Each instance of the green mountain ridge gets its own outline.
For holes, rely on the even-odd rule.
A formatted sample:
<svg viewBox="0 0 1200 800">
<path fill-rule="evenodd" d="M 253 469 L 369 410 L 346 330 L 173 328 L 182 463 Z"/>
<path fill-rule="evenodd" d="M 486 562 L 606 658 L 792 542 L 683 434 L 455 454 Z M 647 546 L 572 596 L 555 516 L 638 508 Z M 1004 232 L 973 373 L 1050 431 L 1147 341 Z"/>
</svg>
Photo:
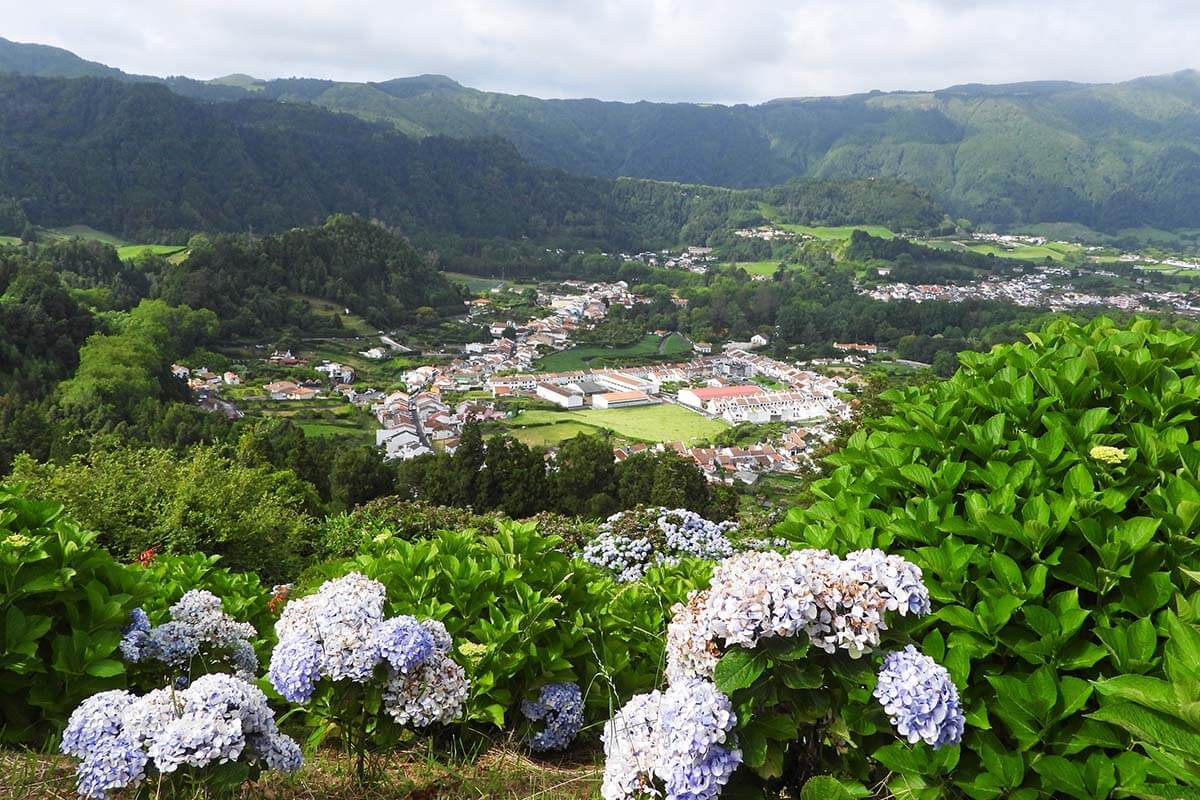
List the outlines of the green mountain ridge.
<svg viewBox="0 0 1200 800">
<path fill-rule="evenodd" d="M 291 103 L 308 103 L 388 125 L 411 137 L 506 138 L 529 161 L 585 176 L 624 176 L 740 188 L 770 186 L 798 177 L 825 178 L 899 177 L 929 191 L 951 214 L 1000 225 L 1053 221 L 1076 222 L 1106 230 L 1147 225 L 1165 228 L 1200 227 L 1200 72 L 1187 71 L 1111 84 L 1046 81 L 999 85 L 964 84 L 933 91 L 873 92 L 846 96 L 779 99 L 757 105 L 549 100 L 472 89 L 442 75 L 424 75 L 373 83 L 355 83 L 306 78 L 200 81 L 176 77 L 162 80 L 179 94 L 210 101 L 255 97 Z M 19 46 L 0 41 L 0 64 L 21 72 Z M 81 69 L 73 62 L 62 69 Z"/>
</svg>

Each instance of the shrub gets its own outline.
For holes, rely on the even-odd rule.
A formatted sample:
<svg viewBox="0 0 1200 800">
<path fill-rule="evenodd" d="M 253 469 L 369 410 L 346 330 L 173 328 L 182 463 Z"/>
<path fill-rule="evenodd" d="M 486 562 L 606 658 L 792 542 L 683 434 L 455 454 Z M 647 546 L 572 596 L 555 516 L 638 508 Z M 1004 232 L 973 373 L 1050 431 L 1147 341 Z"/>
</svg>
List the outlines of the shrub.
<svg viewBox="0 0 1200 800">
<path fill-rule="evenodd" d="M 471 690 L 466 716 L 504 726 L 509 711 L 541 685 L 551 682 L 576 682 L 594 672 L 595 659 L 588 639 L 593 625 L 587 611 L 593 602 L 583 581 L 576 578 L 577 565 L 556 549 L 559 539 L 540 535 L 532 524 L 497 521 L 495 533 L 481 535 L 473 531 L 443 531 L 425 539 L 411 541 L 383 535 L 352 560 L 331 563 L 314 570 L 300 582 L 302 587 L 355 569 L 388 587 L 387 609 L 392 613 L 419 616 L 443 621 L 460 651 L 470 642 Z"/>
<path fill-rule="evenodd" d="M 60 465 L 36 463 L 26 457 L 18 457 L 14 467 L 14 480 L 26 482 L 31 496 L 62 499 L 75 519 L 100 533 L 102 542 L 116 557 L 130 559 L 150 548 L 181 554 L 196 552 L 223 556 L 225 566 L 238 571 L 255 571 L 266 580 L 288 580 L 307 564 L 317 525 L 311 513 L 320 504 L 311 486 L 288 470 L 242 465 L 223 457 L 216 448 L 196 446 L 182 459 L 174 450 L 149 448 L 98 452 Z"/>
<path fill-rule="evenodd" d="M 169 686 L 138 697 L 121 690 L 101 692 L 88 698 L 73 712 L 63 736 L 62 752 L 80 759 L 77 772 L 79 794 L 90 800 L 105 800 L 113 790 L 138 786 L 157 771 L 155 796 L 191 796 L 233 795 L 236 788 L 265 769 L 294 772 L 302 765 L 302 755 L 297 743 L 279 732 L 265 694 L 255 686 L 229 675 L 205 675 L 182 691 Z"/>
<path fill-rule="evenodd" d="M 505 517 L 493 513 L 478 515 L 469 509 L 434 505 L 429 503 L 391 496 L 374 500 L 348 513 L 330 516 L 323 525 L 322 540 L 325 554 L 332 558 L 353 556 L 379 536 L 392 536 L 403 539 L 423 538 L 443 530 L 474 530 L 490 532 L 494 530 L 496 521 Z"/>
<path fill-rule="evenodd" d="M 220 566 L 222 558 L 199 553 L 182 555 L 149 555 L 144 564 L 144 574 L 150 594 L 143 603 L 143 608 L 153 624 L 165 621 L 170 607 L 180 600 L 187 592 L 195 590 L 207 591 L 219 598 L 225 612 L 234 619 L 250 623 L 257 632 L 254 642 L 261 661 L 265 662 L 270 650 L 269 642 L 278 611 L 271 608 L 272 591 L 263 585 L 257 574 L 250 572 L 237 572 Z"/>
<path fill-rule="evenodd" d="M 0 486 L 0 618 L 3 628 L 3 646 L 0 650 L 0 741 L 34 744 L 66 723 L 67 715 L 81 700 L 97 692 L 122 686 L 125 671 L 118 650 L 122 629 L 143 590 L 138 573 L 118 563 L 96 543 L 96 534 L 85 531 L 63 515 L 62 505 L 27 500 L 10 487 Z"/>
<path fill-rule="evenodd" d="M 873 784 L 882 783 L 895 760 L 911 751 L 889 742 L 896 737 L 887 723 L 911 743 L 923 741 L 935 749 L 958 743 L 964 724 L 958 694 L 945 669 L 910 644 L 884 655 L 877 677 L 874 670 L 886 642 L 904 644 L 902 620 L 930 612 L 929 597 L 918 568 L 903 559 L 874 550 L 853 552 L 843 560 L 821 549 L 789 552 L 744 553 L 717 564 L 709 588 L 691 593 L 686 604 L 676 605 L 666 636 L 668 690 L 635 696 L 605 727 L 605 799 L 621 800 L 659 789 L 670 800 L 717 797 L 731 777 L 738 781 L 740 792 L 760 795 L 783 787 L 801 789 L 815 776 L 831 772 Z"/>
<path fill-rule="evenodd" d="M 726 535 L 737 525 L 731 522 L 712 522 L 687 509 L 670 509 L 659 507 L 640 507 L 612 515 L 598 528 L 597 535 L 583 547 L 581 555 L 584 560 L 613 574 L 619 582 L 637 580 L 650 565 L 672 563 L 683 557 L 722 558 L 733 553 L 733 546 Z"/>
<path fill-rule="evenodd" d="M 272 655 L 268 678 L 276 690 L 288 701 L 308 705 L 312 714 L 322 720 L 318 741 L 334 729 L 340 730 L 349 751 L 355 755 L 359 781 L 363 780 L 367 740 L 388 732 L 387 719 L 399 726 L 423 727 L 436 723 L 448 723 L 461 715 L 469 687 L 462 668 L 449 656 L 453 643 L 444 625 L 435 620 L 421 620 L 405 615 L 384 619 L 385 587 L 353 571 L 343 577 L 325 582 L 315 594 L 289 600 L 275 628 L 279 641 Z"/>
<path fill-rule="evenodd" d="M 1052 765 L 1063 759 L 1086 767 L 1128 748 L 1129 734 L 1099 715 L 1092 680 L 1121 675 L 1163 676 L 1162 612 L 1183 581 L 1181 568 L 1198 566 L 1196 524 L 1200 516 L 1200 365 L 1197 339 L 1141 320 L 1124 329 L 1100 318 L 1085 326 L 1055 321 L 1025 344 L 996 347 L 988 354 L 962 353 L 960 372 L 947 381 L 885 394 L 893 411 L 852 435 L 844 449 L 830 458 L 833 473 L 812 485 L 813 505 L 792 512 L 776 531 L 811 546 L 848 549 L 875 546 L 903 554 L 921 567 L 938 611 L 918 628 L 925 651 L 943 661 L 963 693 L 967 725 L 961 756 L 952 771 L 940 755 L 912 750 L 889 764 L 920 792 L 963 793 L 975 798 L 1095 795 L 1059 780 Z M 932 625 L 950 629 L 944 638 Z"/>
</svg>

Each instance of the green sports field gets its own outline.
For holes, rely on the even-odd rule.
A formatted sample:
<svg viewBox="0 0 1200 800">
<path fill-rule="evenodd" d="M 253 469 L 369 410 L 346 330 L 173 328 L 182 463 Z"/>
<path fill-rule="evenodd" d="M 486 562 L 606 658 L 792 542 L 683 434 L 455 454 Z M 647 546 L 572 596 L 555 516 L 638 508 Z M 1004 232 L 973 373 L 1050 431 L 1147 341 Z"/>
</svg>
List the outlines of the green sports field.
<svg viewBox="0 0 1200 800">
<path fill-rule="evenodd" d="M 610 430 L 618 437 L 645 442 L 659 442 L 682 441 L 689 444 L 710 439 L 728 427 L 723 421 L 715 420 L 673 404 L 664 404 L 618 409 L 583 409 L 575 411 L 534 410 L 525 412 L 507 422 L 508 433 L 528 444 L 555 444 L 580 433 L 593 434 L 605 429 Z"/>
</svg>

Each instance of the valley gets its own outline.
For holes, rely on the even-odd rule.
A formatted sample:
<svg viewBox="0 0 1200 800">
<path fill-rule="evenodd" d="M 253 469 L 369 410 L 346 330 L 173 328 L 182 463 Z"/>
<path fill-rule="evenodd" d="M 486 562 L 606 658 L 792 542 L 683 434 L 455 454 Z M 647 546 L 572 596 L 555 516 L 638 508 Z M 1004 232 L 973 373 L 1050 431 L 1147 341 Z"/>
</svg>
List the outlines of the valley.
<svg viewBox="0 0 1200 800">
<path fill-rule="evenodd" d="M 864 27 L 833 6 L 713 8 L 501 2 L 485 6 L 207 4 L 64 11 L 14 9 L 10 20 L 163 74 L 126 71 L 62 48 L 0 39 L 0 797 L 102 800 L 467 800 L 964 800 L 1186 800 L 1200 788 L 1200 418 L 1200 74 L 1165 62 L 1172 51 L 1143 24 L 1155 2 L 1118 14 L 1101 4 L 1069 20 L 1013 2 L 946 9 L 883 4 Z M 1024 77 L 1050 63 L 1087 79 L 960 83 L 969 76 Z M 506 92 L 474 88 L 416 66 L 493 80 Z M 1019 46 L 1054 19 L 1058 49 Z M 1115 81 L 1128 62 L 1159 73 Z M 1169 12 L 1182 43 L 1190 10 Z"/>
</svg>

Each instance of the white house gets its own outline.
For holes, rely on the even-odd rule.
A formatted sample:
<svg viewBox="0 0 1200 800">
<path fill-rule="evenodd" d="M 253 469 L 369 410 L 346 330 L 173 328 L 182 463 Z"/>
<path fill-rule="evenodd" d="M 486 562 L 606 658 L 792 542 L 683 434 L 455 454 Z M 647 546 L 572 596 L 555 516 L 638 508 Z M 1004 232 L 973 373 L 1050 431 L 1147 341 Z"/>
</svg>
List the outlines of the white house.
<svg viewBox="0 0 1200 800">
<path fill-rule="evenodd" d="M 568 386 L 557 386 L 544 383 L 538 383 L 535 391 L 536 395 L 564 408 L 581 408 L 585 402 L 583 393 Z"/>
<path fill-rule="evenodd" d="M 352 367 L 335 362 L 326 362 L 314 368 L 317 371 L 326 374 L 333 383 L 353 383 L 355 376 L 355 372 Z"/>
<path fill-rule="evenodd" d="M 750 344 L 754 347 L 763 347 L 769 344 L 769 339 L 760 334 L 756 334 L 750 338 Z"/>
<path fill-rule="evenodd" d="M 613 409 L 644 405 L 657 404 L 661 401 L 641 391 L 626 391 L 624 392 L 614 392 L 595 395 L 592 399 L 593 407 L 599 409 Z"/>
</svg>

